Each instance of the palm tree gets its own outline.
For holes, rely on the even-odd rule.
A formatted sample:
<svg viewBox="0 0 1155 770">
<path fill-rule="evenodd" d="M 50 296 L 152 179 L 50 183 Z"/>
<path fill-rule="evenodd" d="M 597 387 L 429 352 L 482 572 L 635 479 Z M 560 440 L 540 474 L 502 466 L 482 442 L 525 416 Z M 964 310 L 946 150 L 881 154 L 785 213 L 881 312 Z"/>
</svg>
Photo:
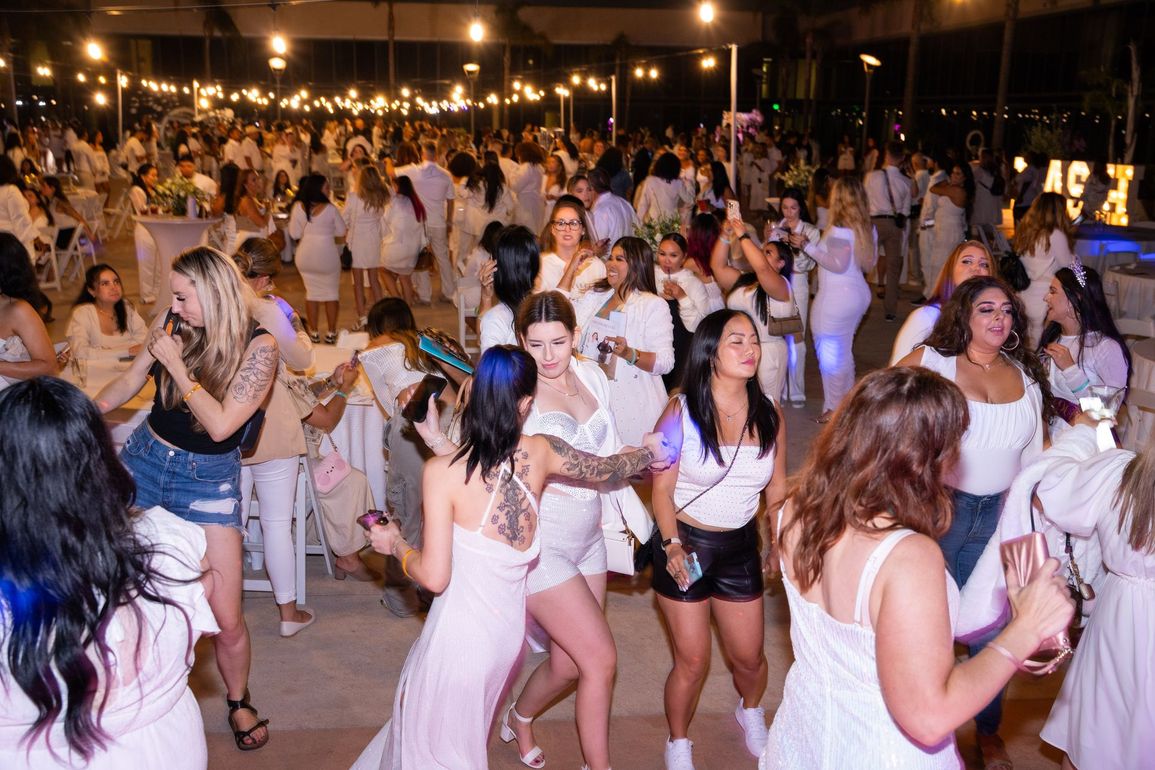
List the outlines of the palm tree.
<svg viewBox="0 0 1155 770">
<path fill-rule="evenodd" d="M 1019 0 L 1006 0 L 1005 22 L 996 97 L 995 114 L 991 145 L 996 150 L 1003 148 L 1005 117 L 1014 35 L 1014 30 L 1019 12 Z"/>
<path fill-rule="evenodd" d="M 509 107 L 503 100 L 509 96 L 510 88 L 513 45 L 540 47 L 547 56 L 552 49 L 552 44 L 546 35 L 536 30 L 519 17 L 519 13 L 524 4 L 518 0 L 509 0 L 495 4 L 494 8 L 495 26 L 495 37 L 503 43 L 502 65 L 503 69 L 503 99 L 499 101 L 500 125 L 508 125 Z"/>
<path fill-rule="evenodd" d="M 918 60 L 922 27 L 928 10 L 929 0 L 913 0 L 913 5 L 908 55 L 903 96 L 903 128 L 906 136 L 912 136 L 916 121 L 915 96 L 918 67 Z"/>
<path fill-rule="evenodd" d="M 203 36 L 204 76 L 206 84 L 212 82 L 211 51 L 211 42 L 214 34 L 220 34 L 224 42 L 225 70 L 229 71 L 229 45 L 231 41 L 238 40 L 242 37 L 236 24 L 222 0 L 205 0 L 204 17 L 202 26 Z"/>
</svg>

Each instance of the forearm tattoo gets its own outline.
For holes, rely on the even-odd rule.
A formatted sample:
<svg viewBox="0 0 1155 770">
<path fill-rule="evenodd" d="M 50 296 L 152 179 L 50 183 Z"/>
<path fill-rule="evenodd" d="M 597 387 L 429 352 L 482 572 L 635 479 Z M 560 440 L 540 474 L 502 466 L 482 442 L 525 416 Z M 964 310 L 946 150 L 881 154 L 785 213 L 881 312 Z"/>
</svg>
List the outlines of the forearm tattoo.
<svg viewBox="0 0 1155 770">
<path fill-rule="evenodd" d="M 642 449 L 623 454 L 601 457 L 577 450 L 561 439 L 554 436 L 544 435 L 554 453 L 563 459 L 561 475 L 578 480 L 598 482 L 615 482 L 622 481 L 645 470 L 654 460 L 654 454 L 648 449 Z"/>
<path fill-rule="evenodd" d="M 275 345 L 262 345 L 252 352 L 245 361 L 234 379 L 229 392 L 236 402 L 244 404 L 259 400 L 263 397 L 270 382 L 275 374 L 278 361 L 278 351 Z"/>
</svg>

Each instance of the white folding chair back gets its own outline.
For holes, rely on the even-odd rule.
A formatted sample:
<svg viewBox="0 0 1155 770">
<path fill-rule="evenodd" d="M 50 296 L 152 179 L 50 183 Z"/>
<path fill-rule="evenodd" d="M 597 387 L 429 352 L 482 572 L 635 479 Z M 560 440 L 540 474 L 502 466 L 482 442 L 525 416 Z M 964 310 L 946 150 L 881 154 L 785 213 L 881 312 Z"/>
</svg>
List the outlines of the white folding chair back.
<svg viewBox="0 0 1155 770">
<path fill-rule="evenodd" d="M 130 186 L 125 180 L 114 178 L 110 181 L 110 192 L 109 199 L 110 205 L 103 210 L 107 223 L 107 235 L 111 238 L 118 237 L 131 216 L 131 205 L 129 196 Z"/>
<path fill-rule="evenodd" d="M 43 239 L 47 241 L 49 248 L 48 252 L 36 256 L 39 285 L 41 289 L 51 288 L 57 290 L 62 288 L 63 280 L 61 274 L 61 266 L 55 243 L 57 229 L 54 227 L 47 231 L 42 231 Z M 39 265 L 41 261 L 45 261 L 43 265 Z"/>
<path fill-rule="evenodd" d="M 95 245 L 84 236 L 83 228 L 78 225 L 74 230 L 68 246 L 64 249 L 59 258 L 59 267 L 63 279 L 82 278 L 85 270 L 85 256 L 89 258 L 94 267 L 97 262 Z"/>
<path fill-rule="evenodd" d="M 479 342 L 479 332 L 476 309 L 476 296 L 480 290 L 480 284 L 474 279 L 467 279 L 463 278 L 459 280 L 454 299 L 458 312 L 458 339 L 467 353 L 474 355 L 480 353 Z"/>
</svg>

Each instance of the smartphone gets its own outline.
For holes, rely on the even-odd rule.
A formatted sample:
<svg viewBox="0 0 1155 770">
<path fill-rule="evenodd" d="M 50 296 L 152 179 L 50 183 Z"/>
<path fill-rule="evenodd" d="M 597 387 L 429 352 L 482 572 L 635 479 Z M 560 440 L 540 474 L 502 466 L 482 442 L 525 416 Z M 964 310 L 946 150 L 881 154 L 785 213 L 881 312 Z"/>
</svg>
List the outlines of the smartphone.
<svg viewBox="0 0 1155 770">
<path fill-rule="evenodd" d="M 358 524 L 368 531 L 375 525 L 387 525 L 390 521 L 389 515 L 380 510 L 370 509 L 365 513 L 355 518 Z"/>
<path fill-rule="evenodd" d="M 350 360 L 349 365 L 350 367 L 355 369 L 359 364 L 359 350 L 354 350 L 353 354 Z"/>
<path fill-rule="evenodd" d="M 737 200 L 726 200 L 727 219 L 734 219 L 741 220 L 740 204 Z"/>
<path fill-rule="evenodd" d="M 685 591 L 703 576 L 703 571 L 696 552 L 690 552 L 686 557 L 685 561 L 687 577 L 686 587 L 681 590 Z"/>
<path fill-rule="evenodd" d="M 426 375 L 413 395 L 402 411 L 402 416 L 412 422 L 422 422 L 426 419 L 428 411 L 428 402 L 431 396 L 435 398 L 439 396 L 447 385 L 447 379 L 434 375 Z"/>
</svg>

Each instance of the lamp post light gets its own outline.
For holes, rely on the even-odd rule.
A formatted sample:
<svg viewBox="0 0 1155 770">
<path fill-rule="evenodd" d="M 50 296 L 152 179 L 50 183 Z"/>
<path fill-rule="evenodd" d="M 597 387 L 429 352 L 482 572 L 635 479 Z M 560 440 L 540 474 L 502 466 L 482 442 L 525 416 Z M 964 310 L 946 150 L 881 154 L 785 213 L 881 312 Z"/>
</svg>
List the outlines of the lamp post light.
<svg viewBox="0 0 1155 770">
<path fill-rule="evenodd" d="M 737 167 L 737 101 L 738 79 L 738 43 L 729 43 L 730 53 L 730 163 L 731 174 Z M 715 20 L 715 10 L 711 0 L 702 0 L 698 8 L 698 13 L 700 21 L 708 26 Z M 714 66 L 714 58 L 709 56 L 710 67 Z M 651 69 L 651 77 L 656 77 L 655 73 Z"/>
<path fill-rule="evenodd" d="M 281 82 L 281 77 L 287 67 L 287 62 L 282 56 L 275 56 L 268 59 L 268 65 L 273 73 L 276 83 L 277 117 L 278 123 L 281 119 L 281 110 L 282 110 L 280 98 Z"/>
<path fill-rule="evenodd" d="M 472 143 L 475 133 L 475 87 L 480 71 L 480 65 L 475 62 L 469 62 L 463 65 L 463 69 L 469 83 L 470 89 L 470 139 Z"/>
<path fill-rule="evenodd" d="M 863 116 L 863 123 L 861 135 L 861 142 L 862 152 L 865 154 L 866 143 L 868 134 L 868 125 L 871 83 L 872 75 L 874 70 L 881 66 L 881 61 L 876 57 L 870 54 L 864 53 L 858 55 L 863 64 L 865 80 L 864 111 Z"/>
<path fill-rule="evenodd" d="M 115 71 L 117 88 L 117 145 L 124 141 L 123 120 L 123 97 L 122 92 L 124 81 L 121 70 L 117 67 Z M 95 40 L 88 40 L 85 46 L 85 52 L 90 59 L 97 62 L 107 62 L 107 56 L 101 44 Z"/>
</svg>

